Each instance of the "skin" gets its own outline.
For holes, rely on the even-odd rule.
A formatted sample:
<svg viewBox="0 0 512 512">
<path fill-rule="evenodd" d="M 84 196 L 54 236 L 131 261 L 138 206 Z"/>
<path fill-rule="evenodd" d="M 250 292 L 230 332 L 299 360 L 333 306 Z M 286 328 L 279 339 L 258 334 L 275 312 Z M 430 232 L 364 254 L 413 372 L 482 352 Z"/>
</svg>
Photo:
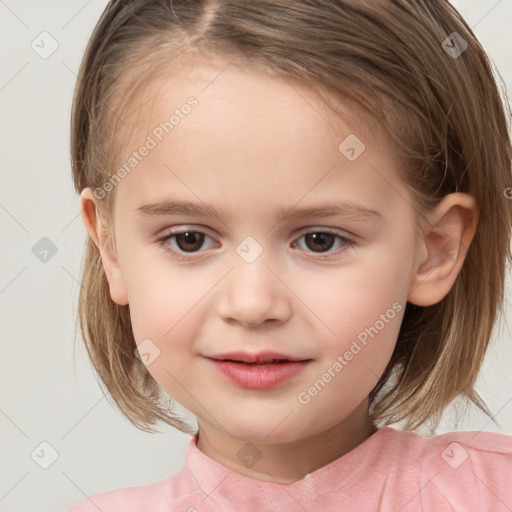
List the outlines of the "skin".
<svg viewBox="0 0 512 512">
<path fill-rule="evenodd" d="M 160 82 L 149 85 L 145 97 L 153 98 L 131 121 L 131 136 L 123 139 L 125 156 L 139 147 L 153 128 L 193 95 L 200 104 L 117 185 L 114 215 L 115 247 L 108 245 L 91 189 L 85 189 L 80 196 L 83 222 L 101 253 L 112 300 L 121 305 L 129 304 L 136 343 L 149 338 L 161 353 L 147 368 L 161 387 L 196 416 L 200 431 L 198 446 L 203 453 L 225 466 L 256 479 L 290 483 L 342 456 L 368 438 L 375 430 L 368 409 L 368 395 L 383 372 L 395 346 L 407 300 L 418 305 L 434 305 L 448 293 L 459 272 L 476 227 L 477 209 L 472 197 L 462 193 L 450 194 L 420 222 L 423 230 L 418 237 L 415 230 L 416 215 L 410 189 L 398 178 L 396 159 L 383 135 L 356 128 L 367 149 L 352 163 L 338 149 L 338 144 L 355 131 L 303 86 L 221 63 L 190 61 L 170 67 Z M 241 350 L 255 353 L 265 348 L 312 360 L 300 374 L 271 390 L 250 390 L 237 387 L 218 374 L 204 355 Z M 297 394 L 308 389 L 349 347 L 358 334 L 378 320 L 396 302 L 403 308 L 307 405 L 298 402 Z M 319 205 L 328 201 L 359 203 L 382 214 L 381 220 L 363 221 L 348 217 L 273 219 L 279 207 Z M 224 210 L 223 216 L 173 215 L 147 219 L 136 211 L 141 204 L 173 198 L 202 203 Z M 158 240 L 172 229 L 201 231 L 207 237 L 187 254 L 175 239 L 164 242 L 189 259 L 183 261 L 165 252 Z M 247 236 L 252 236 L 262 248 L 262 254 L 249 265 L 235 250 Z M 346 248 L 335 238 L 318 247 L 303 234 L 335 230 L 356 244 Z M 251 442 L 262 456 L 251 468 L 241 462 L 236 453 Z M 445 246 L 454 239 L 461 242 L 449 253 Z"/>
</svg>

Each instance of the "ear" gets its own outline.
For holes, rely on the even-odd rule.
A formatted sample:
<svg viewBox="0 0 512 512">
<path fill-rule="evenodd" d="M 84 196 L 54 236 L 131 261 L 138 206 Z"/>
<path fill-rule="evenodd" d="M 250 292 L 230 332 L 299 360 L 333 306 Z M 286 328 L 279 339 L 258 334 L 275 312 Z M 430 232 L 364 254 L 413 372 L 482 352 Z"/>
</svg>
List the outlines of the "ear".
<svg viewBox="0 0 512 512">
<path fill-rule="evenodd" d="M 439 302 L 446 296 L 452 287 L 461 269 L 471 242 L 475 234 L 478 221 L 478 209 L 475 199 L 468 194 L 457 192 L 448 195 L 427 215 L 422 236 L 419 241 L 418 259 L 409 290 L 408 301 L 419 306 L 428 306 Z"/>
<path fill-rule="evenodd" d="M 80 203 L 82 220 L 90 236 L 99 250 L 103 266 L 109 285 L 111 299 L 118 305 L 128 305 L 128 296 L 125 287 L 115 249 L 111 245 L 108 239 L 108 231 L 101 221 L 100 215 L 96 203 L 97 199 L 94 196 L 91 188 L 85 188 L 80 195 Z"/>
</svg>

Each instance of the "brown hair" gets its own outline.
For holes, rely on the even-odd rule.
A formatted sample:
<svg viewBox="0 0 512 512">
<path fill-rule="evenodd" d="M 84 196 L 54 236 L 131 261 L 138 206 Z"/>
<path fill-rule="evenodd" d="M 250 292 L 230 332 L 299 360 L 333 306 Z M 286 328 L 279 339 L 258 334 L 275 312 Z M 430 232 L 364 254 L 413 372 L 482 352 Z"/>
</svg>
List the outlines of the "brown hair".
<svg viewBox="0 0 512 512">
<path fill-rule="evenodd" d="M 480 222 L 462 268 L 450 292 L 438 303 L 424 308 L 408 303 L 392 358 L 369 398 L 375 419 L 384 423 L 404 421 L 403 429 L 414 429 L 430 420 L 437 422 L 446 406 L 457 397 L 465 398 L 490 414 L 474 387 L 497 317 L 502 314 L 505 271 L 510 252 L 511 205 L 504 192 L 511 184 L 511 147 L 504 108 L 488 58 L 469 27 L 447 0 L 196 0 L 113 0 L 108 4 L 91 37 L 79 71 L 72 112 L 71 145 L 74 185 L 79 194 L 85 187 L 98 188 L 112 173 L 119 158 L 117 129 L 131 129 L 123 118 L 133 98 L 158 75 L 159 65 L 183 53 L 227 57 L 238 64 L 274 76 L 297 80 L 319 93 L 327 91 L 349 102 L 387 134 L 401 153 L 403 179 L 413 190 L 419 217 L 452 191 L 467 192 L 477 200 Z M 129 306 L 119 306 L 111 300 L 98 249 L 88 237 L 79 302 L 80 328 L 91 362 L 116 404 L 134 425 L 151 433 L 159 419 L 189 434 L 194 432 L 163 399 L 160 388 L 134 353 L 136 345 L 131 327 Z M 114 247 L 112 223 L 115 193 L 96 203 Z"/>
</svg>

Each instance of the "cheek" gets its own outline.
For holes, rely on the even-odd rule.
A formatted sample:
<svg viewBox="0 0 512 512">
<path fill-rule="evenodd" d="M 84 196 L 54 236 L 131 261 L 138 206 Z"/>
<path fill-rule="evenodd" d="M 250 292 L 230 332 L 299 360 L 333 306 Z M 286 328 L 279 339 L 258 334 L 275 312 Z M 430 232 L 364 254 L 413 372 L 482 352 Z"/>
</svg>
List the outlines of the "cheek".
<svg viewBox="0 0 512 512">
<path fill-rule="evenodd" d="M 307 285 L 296 293 L 300 296 L 308 299 L 303 301 L 315 312 L 322 321 L 321 332 L 324 339 L 340 337 L 345 339 L 357 336 L 358 333 L 373 325 L 385 314 L 390 324 L 397 323 L 396 314 L 398 309 L 404 309 L 407 293 L 407 279 L 403 272 L 405 261 L 396 257 L 395 252 L 383 244 L 380 248 L 373 247 L 361 256 L 355 255 L 349 265 L 336 268 L 307 280 Z"/>
<path fill-rule="evenodd" d="M 138 342 L 139 338 L 149 337 L 162 338 L 179 320 L 186 313 L 185 309 L 197 301 L 201 288 L 200 283 L 190 281 L 190 275 L 182 271 L 179 265 L 173 264 L 165 255 L 162 250 L 150 245 L 144 247 L 145 242 L 139 241 L 135 239 L 124 240 L 120 241 L 120 265 L 129 300 L 130 313 L 133 329 Z"/>
<path fill-rule="evenodd" d="M 337 376 L 331 380 L 334 384 L 329 386 L 333 394 L 325 393 L 320 401 L 333 399 L 337 396 L 347 396 L 342 391 L 348 387 L 354 391 L 354 404 L 372 389 L 382 374 L 393 352 L 405 309 L 407 290 L 407 280 L 404 274 L 405 259 L 397 258 L 393 243 L 372 247 L 352 265 L 334 270 L 320 279 L 311 280 L 312 285 L 302 290 L 304 294 L 309 293 L 308 298 L 309 302 L 322 321 L 317 328 L 319 335 L 316 351 L 318 357 L 322 358 L 321 372 L 329 371 Z"/>
<path fill-rule="evenodd" d="M 401 296 L 400 288 L 390 272 L 382 282 L 370 289 L 371 280 L 369 275 L 364 276 L 369 280 L 364 286 L 347 286 L 337 292 L 338 299 L 315 305 L 324 317 L 329 318 L 328 324 L 333 333 L 324 328 L 324 333 L 317 341 L 317 352 L 319 363 L 301 391 L 300 404 L 307 404 L 311 417 L 315 417 L 320 423 L 313 428 L 326 427 L 353 411 L 368 395 L 375 386 L 383 373 L 393 353 L 405 309 L 405 300 Z"/>
<path fill-rule="evenodd" d="M 144 282 L 140 281 L 138 286 L 132 287 L 129 291 L 131 320 L 137 342 L 142 338 L 153 338 L 164 350 L 170 345 L 177 347 L 193 335 L 198 323 L 193 321 L 199 310 L 195 305 L 208 291 L 206 283 L 202 286 L 197 283 L 191 287 L 179 280 L 179 274 L 175 271 L 171 277 L 159 273 L 153 265 L 153 269 L 144 270 Z"/>
<path fill-rule="evenodd" d="M 159 351 L 164 354 L 169 344 L 173 343 L 175 347 L 179 346 L 179 339 L 183 339 L 184 331 L 191 328 L 188 319 L 192 312 L 187 312 L 197 300 L 198 287 L 186 286 L 179 270 L 170 271 L 170 266 L 165 264 L 161 258 L 151 258 L 141 250 L 128 252 L 124 252 L 125 257 L 121 263 L 122 272 L 129 299 L 130 319 L 135 340 L 137 344 L 147 339 L 154 343 Z"/>
<path fill-rule="evenodd" d="M 154 280 L 150 274 L 157 269 L 153 268 L 146 273 L 147 279 L 137 287 L 132 288 L 133 298 L 130 302 L 130 311 L 132 327 L 136 343 L 148 348 L 151 355 L 151 363 L 146 367 L 154 379 L 167 393 L 180 403 L 187 405 L 191 395 L 196 397 L 201 391 L 201 381 L 197 377 L 197 373 L 192 370 L 196 355 L 194 341 L 201 337 L 201 322 L 197 320 L 199 316 L 208 314 L 199 298 L 207 293 L 208 287 L 203 290 L 199 287 L 186 287 L 182 282 L 163 277 Z M 190 382 L 191 374 L 196 377 Z"/>
</svg>

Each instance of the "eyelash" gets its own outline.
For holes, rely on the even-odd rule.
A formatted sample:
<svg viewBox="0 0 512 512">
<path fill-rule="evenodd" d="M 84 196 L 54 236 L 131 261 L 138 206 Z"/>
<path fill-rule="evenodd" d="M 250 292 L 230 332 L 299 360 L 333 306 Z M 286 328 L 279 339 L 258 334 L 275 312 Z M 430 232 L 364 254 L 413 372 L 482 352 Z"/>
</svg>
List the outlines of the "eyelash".
<svg viewBox="0 0 512 512">
<path fill-rule="evenodd" d="M 309 234 L 325 234 L 332 235 L 342 241 L 342 247 L 331 253 L 312 253 L 318 255 L 319 259 L 324 260 L 331 259 L 348 249 L 357 245 L 354 241 L 347 238 L 332 230 L 313 230 L 302 234 L 299 239 Z M 164 252 L 182 261 L 186 261 L 192 258 L 178 251 L 177 251 L 169 246 L 168 241 L 178 235 L 188 232 L 204 234 L 206 237 L 211 238 L 205 233 L 199 230 L 187 229 L 183 229 L 178 231 L 171 231 L 165 236 L 156 240 L 163 247 Z M 329 256 L 322 256 L 322 254 L 329 254 Z M 196 254 L 191 251 L 190 255 Z"/>
</svg>

